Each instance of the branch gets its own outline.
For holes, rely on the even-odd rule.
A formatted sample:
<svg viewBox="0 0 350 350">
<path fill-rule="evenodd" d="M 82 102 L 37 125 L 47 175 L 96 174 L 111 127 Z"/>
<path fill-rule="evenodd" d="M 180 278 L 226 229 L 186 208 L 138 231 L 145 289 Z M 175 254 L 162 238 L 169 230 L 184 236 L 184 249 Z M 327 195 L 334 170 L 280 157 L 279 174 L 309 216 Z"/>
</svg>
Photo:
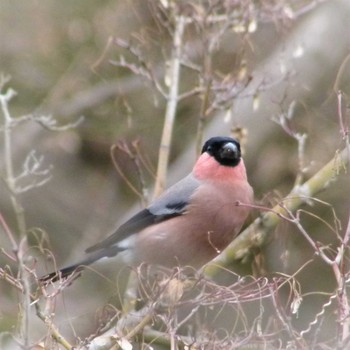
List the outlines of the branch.
<svg viewBox="0 0 350 350">
<path fill-rule="evenodd" d="M 50 318 L 44 315 L 40 309 L 39 304 L 35 302 L 35 307 L 37 316 L 44 322 L 50 332 L 51 337 L 59 344 L 63 346 L 64 349 L 68 350 L 72 350 L 73 346 L 62 336 L 58 329 L 53 323 L 50 319 Z"/>
<path fill-rule="evenodd" d="M 165 182 L 169 160 L 170 148 L 176 113 L 176 110 L 179 97 L 178 93 L 181 61 L 182 47 L 182 41 L 185 25 L 185 17 L 181 16 L 176 16 L 176 25 L 173 42 L 173 54 L 169 76 L 169 84 L 170 88 L 167 106 L 166 109 L 165 119 L 159 152 L 159 157 L 156 180 L 154 193 L 154 197 L 156 197 L 164 190 Z"/>
<path fill-rule="evenodd" d="M 19 233 L 21 237 L 24 237 L 26 233 L 26 227 L 23 208 L 20 203 L 17 199 L 15 195 L 16 191 L 15 184 L 14 168 L 12 154 L 12 127 L 13 119 L 9 111 L 9 107 L 8 103 L 17 94 L 14 90 L 10 88 L 5 92 L 1 91 L 8 80 L 9 79 L 2 76 L 0 78 L 0 103 L 1 109 L 3 116 L 3 127 L 4 135 L 3 146 L 5 158 L 6 183 L 11 193 L 10 197 L 11 201 L 16 217 L 18 228 Z"/>
</svg>

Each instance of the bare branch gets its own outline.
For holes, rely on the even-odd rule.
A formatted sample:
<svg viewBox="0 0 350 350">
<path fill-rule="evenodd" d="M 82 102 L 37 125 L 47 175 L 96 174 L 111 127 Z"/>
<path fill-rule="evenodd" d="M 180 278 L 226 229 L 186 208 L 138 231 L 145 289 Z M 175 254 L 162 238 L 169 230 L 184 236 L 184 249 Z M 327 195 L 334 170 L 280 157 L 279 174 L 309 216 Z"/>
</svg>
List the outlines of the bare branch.
<svg viewBox="0 0 350 350">
<path fill-rule="evenodd" d="M 175 17 L 175 30 L 173 40 L 173 52 L 170 64 L 169 79 L 169 95 L 166 108 L 164 124 L 159 152 L 157 173 L 154 193 L 154 197 L 159 196 L 164 190 L 168 167 L 171 143 L 176 113 L 176 110 L 178 101 L 180 72 L 182 52 L 182 45 L 183 35 L 185 28 L 185 16 L 180 15 Z"/>
</svg>

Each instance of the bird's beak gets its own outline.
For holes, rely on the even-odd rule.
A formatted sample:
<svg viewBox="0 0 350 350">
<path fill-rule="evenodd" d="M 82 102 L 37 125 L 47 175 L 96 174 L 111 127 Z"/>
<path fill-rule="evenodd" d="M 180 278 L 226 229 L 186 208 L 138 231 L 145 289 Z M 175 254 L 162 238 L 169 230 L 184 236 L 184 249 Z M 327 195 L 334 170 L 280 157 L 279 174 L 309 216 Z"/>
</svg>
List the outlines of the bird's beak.
<svg viewBox="0 0 350 350">
<path fill-rule="evenodd" d="M 237 147 L 234 143 L 230 142 L 227 142 L 222 148 L 220 153 L 222 158 L 231 159 L 236 159 L 240 157 L 238 148 Z"/>
</svg>

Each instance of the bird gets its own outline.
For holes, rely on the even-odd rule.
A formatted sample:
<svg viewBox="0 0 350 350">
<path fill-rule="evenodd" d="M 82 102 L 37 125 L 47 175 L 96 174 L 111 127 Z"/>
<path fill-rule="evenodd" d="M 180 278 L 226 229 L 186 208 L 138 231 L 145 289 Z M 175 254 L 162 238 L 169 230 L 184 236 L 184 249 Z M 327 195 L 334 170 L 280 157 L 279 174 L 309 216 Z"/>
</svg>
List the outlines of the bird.
<svg viewBox="0 0 350 350">
<path fill-rule="evenodd" d="M 191 267 L 198 270 L 218 255 L 239 233 L 250 212 L 253 201 L 253 190 L 248 181 L 245 165 L 241 153 L 240 143 L 234 138 L 222 136 L 217 136 L 209 139 L 204 143 L 201 153 L 192 170 L 188 175 L 167 189 L 147 207 L 140 211 L 120 226 L 110 235 L 100 242 L 86 249 L 86 258 L 77 263 L 46 275 L 40 278 L 41 282 L 54 282 L 75 274 L 79 275 L 86 266 L 104 258 L 111 258 L 119 254 L 126 256 L 125 260 L 136 266 L 142 263 L 161 266 L 167 268 L 182 267 Z"/>
</svg>

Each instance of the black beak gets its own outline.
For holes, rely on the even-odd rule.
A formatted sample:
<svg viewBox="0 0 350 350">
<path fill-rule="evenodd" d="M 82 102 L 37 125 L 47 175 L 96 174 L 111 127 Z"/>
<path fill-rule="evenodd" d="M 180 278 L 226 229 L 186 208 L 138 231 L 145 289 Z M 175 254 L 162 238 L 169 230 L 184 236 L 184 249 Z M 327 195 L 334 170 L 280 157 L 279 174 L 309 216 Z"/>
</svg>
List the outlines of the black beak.
<svg viewBox="0 0 350 350">
<path fill-rule="evenodd" d="M 239 159 L 240 157 L 240 153 L 237 147 L 234 143 L 228 142 L 230 143 L 226 143 L 222 148 L 220 152 L 220 155 L 222 159 Z"/>
</svg>

